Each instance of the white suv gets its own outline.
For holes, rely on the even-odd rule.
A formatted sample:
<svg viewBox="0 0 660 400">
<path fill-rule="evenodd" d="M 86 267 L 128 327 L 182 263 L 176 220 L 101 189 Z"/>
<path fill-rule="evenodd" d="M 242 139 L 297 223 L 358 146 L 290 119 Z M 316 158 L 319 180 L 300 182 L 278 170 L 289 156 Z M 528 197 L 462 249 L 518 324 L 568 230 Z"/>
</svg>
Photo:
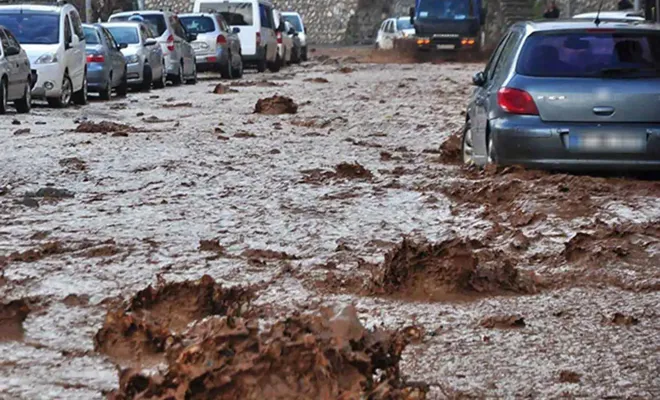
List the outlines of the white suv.
<svg viewBox="0 0 660 400">
<path fill-rule="evenodd" d="M 25 4 L 0 6 L 0 23 L 14 34 L 29 57 L 31 65 L 37 72 L 38 79 L 32 91 L 32 96 L 36 98 L 45 98 L 51 107 L 67 107 L 72 100 L 77 104 L 87 104 L 87 88 L 85 38 L 79 14 L 75 7 L 69 4 L 50 6 Z"/>
</svg>

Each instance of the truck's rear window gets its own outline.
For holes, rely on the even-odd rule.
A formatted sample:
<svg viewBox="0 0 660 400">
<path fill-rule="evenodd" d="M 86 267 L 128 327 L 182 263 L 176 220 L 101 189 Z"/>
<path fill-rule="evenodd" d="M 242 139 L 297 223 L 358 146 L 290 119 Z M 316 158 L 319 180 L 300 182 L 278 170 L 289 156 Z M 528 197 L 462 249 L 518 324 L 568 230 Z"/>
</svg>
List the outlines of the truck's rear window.
<svg viewBox="0 0 660 400">
<path fill-rule="evenodd" d="M 251 3 L 227 2 L 210 2 L 201 3 L 199 7 L 199 12 L 207 13 L 212 12 L 216 12 L 221 14 L 229 26 L 246 26 L 253 25 L 253 9 Z"/>
<path fill-rule="evenodd" d="M 622 77 L 627 78 L 660 77 L 660 34 L 652 32 L 619 32 L 603 30 L 599 32 L 587 32 L 538 33 L 529 37 L 524 44 L 516 69 L 517 74 L 538 77 Z"/>
</svg>

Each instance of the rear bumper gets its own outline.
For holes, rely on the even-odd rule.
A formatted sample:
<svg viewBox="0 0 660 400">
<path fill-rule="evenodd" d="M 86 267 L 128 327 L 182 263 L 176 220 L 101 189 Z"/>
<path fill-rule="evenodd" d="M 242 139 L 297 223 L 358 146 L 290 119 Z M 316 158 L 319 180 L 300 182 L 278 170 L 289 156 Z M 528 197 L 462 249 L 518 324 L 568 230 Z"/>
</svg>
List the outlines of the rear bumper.
<svg viewBox="0 0 660 400">
<path fill-rule="evenodd" d="M 628 170 L 653 170 L 660 171 L 660 124 L 611 124 L 603 125 L 575 123 L 571 124 L 549 123 L 542 122 L 538 117 L 519 116 L 508 118 L 501 118 L 490 121 L 497 164 L 510 165 L 516 164 L 551 169 L 576 170 L 603 170 L 607 169 Z M 572 147 L 573 139 L 586 129 L 593 135 L 604 134 L 616 136 L 625 139 L 636 137 L 645 142 L 644 147 L 638 150 L 621 150 L 617 149 L 584 151 Z"/>
<path fill-rule="evenodd" d="M 195 57 L 198 70 L 202 70 L 217 69 L 218 67 L 227 65 L 229 61 L 228 53 L 221 48 L 214 53 L 200 54 Z"/>
<path fill-rule="evenodd" d="M 88 86 L 88 90 L 93 91 L 105 88 L 107 81 L 106 77 L 108 76 L 105 69 L 103 64 L 97 63 L 88 63 L 87 76 Z"/>
<path fill-rule="evenodd" d="M 441 52 L 446 51 L 466 51 L 475 50 L 479 48 L 478 38 L 468 36 L 464 37 L 440 38 L 419 37 L 409 38 L 416 41 L 418 50 L 428 52 L 437 51 Z M 469 42 L 462 43 L 465 38 Z M 428 43 L 424 41 L 428 39 Z M 420 43 L 421 40 L 425 43 Z"/>
</svg>

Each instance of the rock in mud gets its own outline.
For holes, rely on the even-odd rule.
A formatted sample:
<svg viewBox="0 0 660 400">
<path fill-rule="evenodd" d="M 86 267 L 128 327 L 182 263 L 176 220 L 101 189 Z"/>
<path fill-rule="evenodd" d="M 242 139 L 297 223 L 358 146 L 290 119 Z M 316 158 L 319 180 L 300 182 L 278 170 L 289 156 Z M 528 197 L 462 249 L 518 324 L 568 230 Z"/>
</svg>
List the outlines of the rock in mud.
<svg viewBox="0 0 660 400">
<path fill-rule="evenodd" d="M 200 240 L 199 243 L 199 250 L 202 251 L 212 252 L 219 253 L 224 253 L 225 249 L 221 244 L 220 245 L 219 239 L 213 239 L 209 240 Z"/>
<path fill-rule="evenodd" d="M 221 316 L 237 317 L 247 312 L 250 300 L 254 297 L 252 289 L 236 287 L 226 289 L 206 275 L 197 281 L 188 281 L 173 283 L 162 283 L 155 288 L 150 286 L 139 292 L 121 309 L 109 311 L 102 328 L 97 332 L 94 339 L 97 350 L 118 360 L 129 361 L 138 361 L 142 357 L 163 353 L 167 347 L 177 341 L 180 333 L 184 331 L 189 323 L 212 315 Z"/>
<path fill-rule="evenodd" d="M 355 71 L 353 70 L 355 69 L 348 67 L 344 66 L 346 67 L 341 67 L 341 68 L 337 70 L 337 72 L 345 74 L 349 74 Z"/>
<path fill-rule="evenodd" d="M 335 174 L 337 178 L 350 179 L 372 179 L 373 175 L 370 171 L 360 164 L 356 162 L 352 163 L 342 162 L 335 167 Z"/>
<path fill-rule="evenodd" d="M 263 87 L 278 87 L 282 85 L 275 82 L 265 80 L 261 80 L 259 81 L 244 81 L 232 82 L 229 86 L 236 87 L 248 87 L 252 86 Z"/>
<path fill-rule="evenodd" d="M 374 276 L 371 290 L 373 294 L 395 296 L 405 298 L 438 301 L 457 298 L 467 298 L 486 295 L 507 294 L 527 294 L 536 292 L 535 281 L 516 268 L 504 257 L 498 257 L 488 253 L 487 249 L 479 250 L 475 244 L 461 239 L 451 239 L 436 244 L 425 242 L 418 243 L 406 238 L 395 248 L 385 255 L 385 260 Z"/>
<path fill-rule="evenodd" d="M 119 132 L 123 133 L 136 132 L 136 128 L 126 124 L 123 124 L 110 121 L 93 122 L 91 121 L 85 121 L 80 123 L 75 130 L 75 132 L 84 133 L 115 133 Z"/>
<path fill-rule="evenodd" d="M 24 299 L 7 302 L 9 303 L 0 303 L 0 341 L 8 341 L 21 340 L 23 337 L 23 322 L 31 311 L 29 303 Z"/>
<path fill-rule="evenodd" d="M 84 161 L 77 157 L 72 157 L 68 158 L 62 159 L 59 161 L 59 165 L 66 168 L 71 171 L 85 171 L 87 167 L 86 168 L 86 163 Z"/>
<path fill-rule="evenodd" d="M 26 197 L 38 198 L 57 199 L 74 198 L 76 194 L 66 189 L 62 189 L 51 187 L 46 187 L 38 189 L 36 192 L 30 192 L 26 193 Z"/>
<path fill-rule="evenodd" d="M 304 80 L 304 82 L 319 83 L 329 83 L 329 80 L 325 78 L 319 77 L 315 77 L 317 78 L 309 78 Z"/>
<path fill-rule="evenodd" d="M 604 317 L 602 322 L 607 325 L 622 326 L 630 326 L 639 324 L 639 319 L 635 317 L 630 315 L 626 315 L 620 312 L 617 312 L 609 317 Z"/>
<path fill-rule="evenodd" d="M 577 373 L 577 372 L 566 370 L 562 370 L 559 374 L 559 382 L 562 383 L 579 383 L 581 379 L 581 374 Z"/>
<path fill-rule="evenodd" d="M 223 94 L 234 93 L 238 92 L 236 90 L 232 89 L 228 86 L 224 85 L 220 83 L 216 85 L 213 91 L 214 94 L 218 94 L 222 95 Z"/>
<path fill-rule="evenodd" d="M 298 105 L 290 98 L 283 96 L 277 95 L 269 98 L 259 99 L 255 107 L 255 113 L 263 114 L 268 115 L 291 114 L 297 113 Z"/>
<path fill-rule="evenodd" d="M 260 332 L 258 319 L 215 317 L 193 325 L 186 333 L 186 338 L 170 352 L 167 371 L 163 374 L 148 374 L 133 370 L 125 370 L 120 373 L 120 388 L 109 397 L 116 400 L 161 399 L 219 400 L 240 399 L 250 400 L 271 399 L 367 399 L 381 400 L 390 399 L 423 400 L 429 388 L 424 385 L 411 386 L 405 383 L 399 372 L 400 357 L 408 342 L 405 333 L 365 329 L 360 323 L 354 311 L 349 309 L 333 317 L 297 314 L 277 323 L 268 330 Z"/>
<path fill-rule="evenodd" d="M 440 158 L 441 162 L 448 164 L 458 164 L 462 163 L 462 134 L 460 131 L 452 133 L 441 145 L 440 148 L 441 153 Z"/>
<path fill-rule="evenodd" d="M 27 128 L 23 129 L 19 129 L 15 131 L 14 131 L 13 135 L 16 136 L 24 135 L 25 134 L 29 134 L 31 131 L 31 129 Z"/>
<path fill-rule="evenodd" d="M 480 325 L 481 327 L 489 329 L 505 329 L 520 328 L 524 328 L 526 325 L 525 321 L 523 317 L 517 315 L 513 315 L 509 316 L 497 315 L 499 316 L 493 316 L 487 317 L 481 320 Z"/>
</svg>

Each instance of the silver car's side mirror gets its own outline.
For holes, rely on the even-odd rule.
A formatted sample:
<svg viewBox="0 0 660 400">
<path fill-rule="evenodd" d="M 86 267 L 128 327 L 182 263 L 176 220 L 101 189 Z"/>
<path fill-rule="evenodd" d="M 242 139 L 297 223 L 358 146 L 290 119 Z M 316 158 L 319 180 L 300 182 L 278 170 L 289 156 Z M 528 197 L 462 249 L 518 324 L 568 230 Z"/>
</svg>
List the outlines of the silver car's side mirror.
<svg viewBox="0 0 660 400">
<path fill-rule="evenodd" d="M 157 40 L 152 38 L 148 38 L 150 39 L 146 39 L 144 45 L 147 46 L 152 46 L 157 44 Z"/>
<path fill-rule="evenodd" d="M 475 74 L 472 79 L 473 85 L 478 86 L 480 87 L 485 85 L 486 81 L 485 75 L 483 72 L 479 72 Z"/>
</svg>

